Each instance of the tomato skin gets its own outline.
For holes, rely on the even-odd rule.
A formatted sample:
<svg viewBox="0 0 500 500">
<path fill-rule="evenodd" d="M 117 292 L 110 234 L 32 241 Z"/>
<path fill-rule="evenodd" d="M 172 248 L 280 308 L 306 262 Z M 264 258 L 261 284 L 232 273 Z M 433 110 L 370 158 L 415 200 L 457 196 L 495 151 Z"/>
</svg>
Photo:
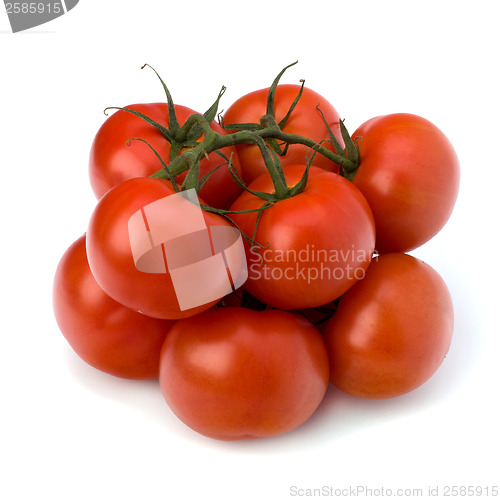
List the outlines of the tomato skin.
<svg viewBox="0 0 500 500">
<path fill-rule="evenodd" d="M 326 99 L 316 92 L 304 86 L 303 94 L 288 120 L 282 129 L 284 133 L 296 134 L 309 138 L 317 142 L 329 139 L 329 134 L 320 112 L 315 108 L 319 105 L 329 126 L 342 147 L 344 143 L 340 131 L 340 118 L 338 112 Z M 266 113 L 268 88 L 252 92 L 235 101 L 227 110 L 224 115 L 224 124 L 229 125 L 235 123 L 259 123 L 261 117 Z M 236 147 L 242 171 L 243 180 L 248 184 L 258 176 L 268 172 L 258 146 L 254 145 L 243 144 Z M 290 107 L 300 91 L 300 85 L 285 84 L 278 85 L 275 96 L 275 114 L 277 123 L 285 117 Z M 291 144 L 285 156 L 279 158 L 283 166 L 288 165 L 305 163 L 306 155 L 310 148 L 299 144 Z M 338 166 L 321 154 L 317 154 L 312 164 L 329 171 L 338 171 Z M 323 146 L 334 152 L 331 142 L 323 142 Z"/>
<path fill-rule="evenodd" d="M 89 163 L 89 171 L 91 186 L 98 200 L 110 189 L 125 180 L 136 177 L 148 177 L 162 168 L 160 161 L 147 145 L 140 141 L 131 141 L 129 147 L 126 142 L 132 138 L 144 139 L 157 151 L 165 163 L 169 164 L 171 145 L 157 129 L 140 118 L 119 109 L 107 119 L 96 134 L 91 149 Z M 208 179 L 200 192 L 207 204 L 214 207 L 227 209 L 241 191 L 232 178 L 227 167 L 222 166 Z M 125 107 L 140 112 L 165 127 L 169 126 L 167 103 L 143 103 Z M 218 154 L 213 153 L 200 162 L 200 179 L 225 161 Z M 184 124 L 188 117 L 196 112 L 184 106 L 175 105 L 176 114 L 180 127 Z M 237 172 L 241 171 L 235 148 L 229 147 L 222 150 L 229 159 L 233 152 L 232 163 Z M 225 130 L 218 124 L 212 121 L 211 128 L 218 133 L 225 135 Z M 186 175 L 181 174 L 178 179 L 179 184 Z"/>
<path fill-rule="evenodd" d="M 411 114 L 399 113 L 372 118 L 359 127 L 352 135 L 353 140 L 359 136 L 360 166 L 352 181 L 365 196 L 372 209 L 377 230 L 377 251 L 381 253 L 396 252 L 407 252 L 420 246 L 438 233 L 450 217 L 458 194 L 460 174 L 459 162 L 455 150 L 443 132 L 426 119 Z"/>
<path fill-rule="evenodd" d="M 280 201 L 264 211 L 258 225 L 255 240 L 266 247 L 261 249 L 246 245 L 249 276 L 243 287 L 251 294 L 266 304 L 282 309 L 303 309 L 327 304 L 340 296 L 358 279 L 362 277 L 370 262 L 375 243 L 375 230 L 370 208 L 362 195 L 353 184 L 336 174 L 311 166 L 307 187 L 299 195 Z M 263 200 L 245 190 L 230 208 L 235 211 L 256 209 L 263 205 Z M 256 213 L 233 214 L 231 217 L 246 235 L 253 236 L 257 217 Z M 305 165 L 292 165 L 284 168 L 288 185 L 293 186 L 299 181 L 305 169 Z M 270 176 L 262 175 L 249 186 L 252 190 L 272 193 L 274 189 Z M 259 266 L 259 256 L 264 259 L 264 266 Z"/>
<path fill-rule="evenodd" d="M 53 296 L 53 304 L 56 320 L 62 333 L 75 352 L 87 363 L 97 369 L 118 377 L 132 379 L 158 379 L 160 353 L 166 334 L 175 322 L 150 318 L 123 306 L 106 295 L 98 285 L 90 270 L 86 255 L 85 234 L 67 249 L 58 265 L 54 279 Z"/>
<path fill-rule="evenodd" d="M 429 379 L 440 366 L 449 349 L 452 337 L 454 318 L 452 301 L 445 283 L 438 273 L 429 265 L 407 254 L 383 254 L 372 261 L 364 279 L 351 288 L 340 300 L 337 310 L 322 330 L 324 334 L 330 359 L 330 379 L 333 385 L 345 392 L 360 397 L 377 399 L 395 397 L 412 391 Z"/>
<path fill-rule="evenodd" d="M 196 314 L 212 306 L 217 301 L 187 310 L 181 310 L 177 298 L 170 273 L 147 273 L 137 270 L 133 259 L 129 235 L 128 223 L 131 216 L 139 210 L 153 202 L 175 193 L 170 183 L 165 180 L 145 177 L 127 180 L 108 191 L 98 203 L 90 219 L 87 234 L 87 250 L 90 268 L 100 287 L 113 299 L 130 308 L 152 317 L 163 319 L 176 319 Z M 210 226 L 230 226 L 229 222 L 217 215 L 203 212 L 206 224 Z M 183 220 L 171 222 L 182 225 Z"/>
<path fill-rule="evenodd" d="M 306 320 L 298 315 L 278 310 L 256 311 L 244 308 L 214 308 L 197 316 L 178 321 L 168 334 L 161 353 L 160 370 L 160 386 L 167 403 L 180 420 L 200 434 L 220 440 L 240 440 L 274 436 L 294 429 L 310 417 L 321 403 L 328 385 L 328 359 L 322 335 Z"/>
</svg>

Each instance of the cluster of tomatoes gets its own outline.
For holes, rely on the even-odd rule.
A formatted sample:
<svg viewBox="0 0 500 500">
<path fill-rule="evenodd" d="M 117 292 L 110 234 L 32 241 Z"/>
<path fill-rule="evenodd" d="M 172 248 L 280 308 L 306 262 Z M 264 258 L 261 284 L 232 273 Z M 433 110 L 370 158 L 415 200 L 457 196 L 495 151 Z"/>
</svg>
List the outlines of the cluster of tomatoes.
<svg viewBox="0 0 500 500">
<path fill-rule="evenodd" d="M 167 103 L 137 104 L 113 112 L 98 131 L 90 153 L 90 181 L 98 200 L 85 234 L 67 249 L 56 270 L 53 299 L 55 315 L 61 331 L 75 352 L 91 366 L 115 376 L 133 379 L 159 379 L 161 391 L 172 411 L 187 425 L 203 435 L 222 440 L 250 439 L 280 434 L 294 429 L 308 419 L 321 404 L 330 382 L 342 391 L 364 398 L 389 398 L 409 392 L 428 380 L 441 364 L 449 348 L 453 329 L 453 307 L 448 289 L 439 274 L 427 264 L 407 254 L 436 235 L 450 217 L 458 193 L 459 165 L 454 149 L 443 133 L 426 119 L 411 114 L 392 114 L 369 119 L 349 137 L 334 107 L 322 96 L 302 85 L 283 85 L 276 80 L 272 87 L 241 96 L 216 122 L 213 112 L 202 115 L 217 139 L 202 150 L 209 131 L 195 124 L 183 127 L 196 112 L 172 102 L 167 89 Z M 237 227 L 243 236 L 248 276 L 242 287 L 219 299 L 187 309 L 180 307 L 170 272 L 141 272 L 132 254 L 129 227 L 131 218 L 153 203 L 182 191 L 194 179 L 190 171 L 164 175 L 173 161 L 194 148 L 201 152 L 196 163 L 197 189 L 207 227 Z M 265 132 L 264 114 L 275 121 L 282 133 Z M 182 228 L 183 218 L 165 215 L 163 224 Z"/>
</svg>

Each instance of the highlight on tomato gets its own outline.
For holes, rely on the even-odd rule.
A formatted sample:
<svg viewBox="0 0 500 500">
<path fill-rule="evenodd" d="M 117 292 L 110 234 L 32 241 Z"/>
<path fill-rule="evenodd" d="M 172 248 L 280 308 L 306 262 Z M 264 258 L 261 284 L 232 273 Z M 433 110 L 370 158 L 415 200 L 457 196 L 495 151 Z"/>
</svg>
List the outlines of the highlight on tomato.
<svg viewBox="0 0 500 500">
<path fill-rule="evenodd" d="M 166 401 L 173 412 L 182 422 L 200 434 L 220 440 L 243 440 L 274 436 L 293 430 L 305 422 L 318 408 L 327 390 L 329 371 L 328 357 L 322 336 L 314 326 L 298 314 L 277 310 L 256 311 L 237 307 L 221 307 L 211 309 L 195 316 L 177 321 L 165 339 L 160 362 L 160 386 Z"/>
<path fill-rule="evenodd" d="M 333 385 L 345 392 L 355 396 L 374 399 L 395 397 L 409 392 L 420 386 L 432 376 L 442 363 L 450 347 L 453 332 L 454 318 L 452 299 L 445 283 L 441 277 L 431 266 L 408 254 L 394 253 L 382 255 L 372 261 L 364 279 L 355 284 L 340 300 L 336 311 L 323 329 L 330 361 L 330 379 Z"/>
</svg>

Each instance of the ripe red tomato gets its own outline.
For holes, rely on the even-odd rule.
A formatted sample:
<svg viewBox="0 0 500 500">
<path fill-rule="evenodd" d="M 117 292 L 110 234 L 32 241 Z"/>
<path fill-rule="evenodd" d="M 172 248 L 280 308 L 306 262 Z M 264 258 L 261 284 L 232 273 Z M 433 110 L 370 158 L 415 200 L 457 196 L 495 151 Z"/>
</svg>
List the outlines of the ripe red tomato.
<svg viewBox="0 0 500 500">
<path fill-rule="evenodd" d="M 91 217 L 87 233 L 87 250 L 90 267 L 96 280 L 103 290 L 115 300 L 126 306 L 150 316 L 165 319 L 176 319 L 198 313 L 208 308 L 217 301 L 184 310 L 181 309 L 170 272 L 143 272 L 137 268 L 133 256 L 129 231 L 129 221 L 132 215 L 152 203 L 175 193 L 170 183 L 166 180 L 144 177 L 127 180 L 108 191 L 98 203 Z M 207 226 L 232 226 L 223 218 L 214 214 L 202 212 Z M 161 220 L 181 231 L 187 221 L 181 217 L 169 218 L 169 214 L 160 214 Z M 155 247 L 160 253 L 165 249 L 159 245 Z M 191 250 L 196 254 L 196 247 Z M 227 280 L 227 273 L 223 278 Z"/>
<path fill-rule="evenodd" d="M 249 275 L 244 287 L 248 292 L 266 304 L 282 309 L 296 309 L 309 308 L 326 304 L 338 298 L 358 279 L 362 278 L 371 260 L 375 242 L 375 232 L 373 218 L 368 204 L 360 192 L 353 184 L 337 174 L 311 166 L 307 185 L 302 193 L 278 202 L 263 211 L 254 240 L 265 248 L 246 246 Z M 236 211 L 257 209 L 263 205 L 263 200 L 245 190 L 230 209 Z M 257 213 L 241 213 L 230 216 L 247 236 L 253 236 L 257 217 Z M 293 186 L 299 181 L 305 169 L 304 165 L 293 165 L 284 168 L 288 185 Z M 270 176 L 262 175 L 250 185 L 251 190 L 272 193 L 274 189 Z"/>
<path fill-rule="evenodd" d="M 376 117 L 364 123 L 352 135 L 353 139 L 359 136 L 360 165 L 353 181 L 369 202 L 373 212 L 377 233 L 376 250 L 381 253 L 394 252 L 407 252 L 418 247 L 429 240 L 440 231 L 451 215 L 458 194 L 460 173 L 458 159 L 452 145 L 443 132 L 427 120 L 415 115 L 401 113 Z"/>
<path fill-rule="evenodd" d="M 323 339 L 317 329 L 299 315 L 279 310 L 256 311 L 244 308 L 214 308 L 199 315 L 178 321 L 168 334 L 161 353 L 160 370 L 160 386 L 167 403 L 180 420 L 199 433 L 219 440 L 236 440 L 266 437 L 285 433 L 297 427 L 310 417 L 322 401 L 328 385 L 328 359 Z"/>
<path fill-rule="evenodd" d="M 341 298 L 336 312 L 323 328 L 330 360 L 330 378 L 332 383 L 343 391 L 356 396 L 368 398 L 389 398 L 409 392 L 418 387 L 430 378 L 442 363 L 450 347 L 454 320 L 452 300 L 443 279 L 431 266 L 409 255 L 396 253 L 382 255 L 372 261 L 364 279 L 358 282 Z"/>
<path fill-rule="evenodd" d="M 132 141 L 128 147 L 126 142 L 132 138 L 140 138 L 146 140 L 159 154 L 165 163 L 169 164 L 171 145 L 157 129 L 140 118 L 126 111 L 118 110 L 107 119 L 96 134 L 91 148 L 89 166 L 90 180 L 92 188 L 97 197 L 101 198 L 109 189 L 125 180 L 136 177 L 147 177 L 161 169 L 162 165 L 152 150 L 142 141 Z M 227 209 L 241 191 L 231 176 L 227 166 L 221 166 L 207 181 L 200 192 L 206 203 L 213 207 Z M 169 124 L 167 103 L 131 104 L 128 108 L 140 112 L 166 128 Z M 217 153 L 212 153 L 202 160 L 200 166 L 200 179 L 225 162 Z M 175 109 L 178 122 L 181 127 L 194 111 L 184 106 L 176 105 Z M 229 147 L 222 150 L 227 157 L 234 153 L 232 160 L 234 168 L 240 173 L 239 162 L 234 147 Z M 225 134 L 224 129 L 214 121 L 210 128 L 221 134 Z M 179 176 L 180 182 L 186 174 Z"/>
<path fill-rule="evenodd" d="M 98 285 L 91 272 L 87 260 L 84 235 L 71 245 L 63 256 L 56 271 L 53 290 L 53 304 L 56 320 L 63 335 L 76 353 L 91 366 L 114 376 L 132 379 L 151 379 L 158 378 L 160 352 L 167 333 L 175 322 L 151 318 L 123 306 L 106 295 Z"/>
<path fill-rule="evenodd" d="M 328 130 L 317 108 L 318 104 L 328 124 L 342 147 L 344 143 L 340 131 L 340 120 L 338 112 L 326 99 L 311 89 L 304 88 L 303 94 L 287 122 L 282 128 L 283 132 L 304 136 L 318 142 L 329 139 Z M 225 125 L 240 123 L 259 123 L 260 119 L 266 112 L 267 99 L 269 88 L 249 93 L 236 101 L 228 108 L 223 117 Z M 247 184 L 260 175 L 267 172 L 260 150 L 256 145 L 243 144 L 236 146 L 244 180 Z M 275 117 L 278 124 L 285 116 L 300 91 L 300 85 L 284 84 L 278 85 L 275 96 Z M 304 164 L 309 147 L 298 144 L 291 144 L 288 149 L 286 155 L 280 158 L 282 165 Z M 338 166 L 330 160 L 317 153 L 312 164 L 329 171 L 338 171 Z M 331 142 L 324 142 L 323 146 L 334 152 Z"/>
</svg>

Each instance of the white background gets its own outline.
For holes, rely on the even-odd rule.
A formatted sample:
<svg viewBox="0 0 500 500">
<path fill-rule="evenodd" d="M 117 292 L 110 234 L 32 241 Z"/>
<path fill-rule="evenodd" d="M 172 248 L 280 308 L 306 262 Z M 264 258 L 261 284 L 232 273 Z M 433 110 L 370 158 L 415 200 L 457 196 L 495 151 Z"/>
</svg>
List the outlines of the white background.
<svg viewBox="0 0 500 500">
<path fill-rule="evenodd" d="M 364 486 L 375 489 L 421 488 L 425 497 L 429 487 L 500 485 L 498 385 L 499 380 L 498 271 L 499 99 L 497 1 L 422 1 L 418 2 L 310 0 L 301 4 L 255 0 L 251 2 L 82 0 L 71 12 L 55 21 L 23 33 L 12 34 L 3 7 L 0 16 L 0 173 L 1 233 L 0 444 L 0 498 L 10 499 L 227 499 L 288 499 L 308 488 Z M 416 113 L 431 120 L 445 132 L 457 149 L 462 169 L 461 189 L 455 212 L 443 232 L 415 253 L 441 273 L 451 290 L 457 315 L 453 345 L 442 367 L 429 382 L 409 395 L 386 401 L 360 401 L 331 389 L 319 411 L 299 429 L 281 437 L 250 442 L 223 443 L 199 436 L 177 420 L 164 403 L 156 382 L 132 382 L 113 378 L 88 367 L 75 356 L 56 327 L 51 302 L 52 278 L 61 253 L 84 232 L 95 201 L 88 182 L 87 163 L 91 140 L 104 119 L 103 108 L 164 99 L 162 88 L 151 70 L 139 68 L 147 61 L 163 76 L 177 102 L 203 112 L 212 103 L 222 85 L 228 86 L 222 109 L 247 92 L 268 86 L 282 67 L 298 59 L 300 63 L 288 71 L 282 82 L 297 83 L 300 78 L 333 103 L 351 131 L 371 116 L 400 111 Z"/>
</svg>

